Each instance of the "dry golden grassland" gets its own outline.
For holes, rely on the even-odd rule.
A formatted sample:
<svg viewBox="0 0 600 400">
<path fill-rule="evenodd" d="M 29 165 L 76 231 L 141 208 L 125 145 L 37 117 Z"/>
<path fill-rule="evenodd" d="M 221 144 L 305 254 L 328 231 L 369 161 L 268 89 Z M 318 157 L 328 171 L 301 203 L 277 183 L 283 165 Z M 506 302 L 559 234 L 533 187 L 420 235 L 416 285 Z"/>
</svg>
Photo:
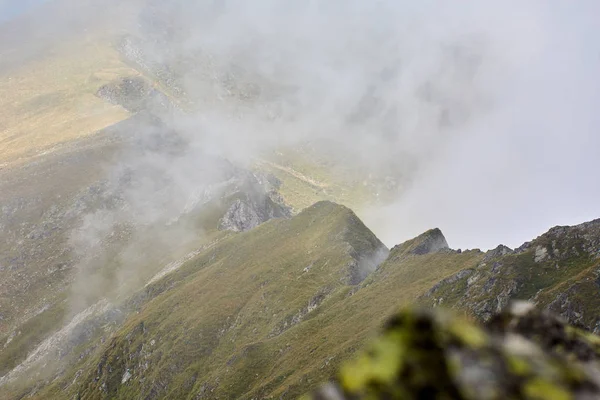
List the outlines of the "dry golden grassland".
<svg viewBox="0 0 600 400">
<path fill-rule="evenodd" d="M 9 71 L 0 77 L 0 166 L 5 167 L 51 151 L 60 145 L 75 139 L 91 135 L 97 131 L 127 118 L 130 114 L 120 107 L 109 104 L 95 95 L 98 88 L 116 78 L 137 74 L 137 72 L 122 62 L 116 50 L 111 47 L 110 43 L 88 38 L 74 44 L 60 46 L 42 59 L 32 61 L 17 70 Z"/>
</svg>

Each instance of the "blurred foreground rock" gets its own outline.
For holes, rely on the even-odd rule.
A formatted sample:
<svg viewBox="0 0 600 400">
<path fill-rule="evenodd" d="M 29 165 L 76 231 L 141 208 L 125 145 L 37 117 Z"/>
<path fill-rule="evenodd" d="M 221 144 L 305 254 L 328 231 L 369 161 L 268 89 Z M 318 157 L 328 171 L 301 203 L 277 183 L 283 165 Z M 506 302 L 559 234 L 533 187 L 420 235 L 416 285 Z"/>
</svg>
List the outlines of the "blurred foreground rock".
<svg viewBox="0 0 600 400">
<path fill-rule="evenodd" d="M 552 314 L 535 309 L 529 302 L 515 302 L 483 326 L 441 310 L 420 310 L 410 309 L 400 312 L 388 321 L 382 334 L 354 359 L 341 368 L 335 381 L 326 385 L 306 398 L 327 400 L 366 399 L 600 399 L 600 337 L 571 326 Z"/>
</svg>

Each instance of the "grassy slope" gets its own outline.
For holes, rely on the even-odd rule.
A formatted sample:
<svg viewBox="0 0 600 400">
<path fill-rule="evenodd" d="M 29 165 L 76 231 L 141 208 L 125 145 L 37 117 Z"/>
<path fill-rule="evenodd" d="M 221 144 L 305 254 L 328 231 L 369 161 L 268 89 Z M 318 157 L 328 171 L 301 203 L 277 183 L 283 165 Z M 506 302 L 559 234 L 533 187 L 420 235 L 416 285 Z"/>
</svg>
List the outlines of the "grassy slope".
<svg viewBox="0 0 600 400">
<path fill-rule="evenodd" d="M 66 299 L 73 274 L 72 257 L 65 248 L 69 231 L 73 228 L 73 219 L 65 216 L 72 203 L 85 197 L 85 189 L 102 177 L 97 165 L 108 161 L 116 145 L 89 138 L 83 141 L 77 153 L 60 152 L 40 158 L 34 163 L 20 169 L 0 171 L 0 202 L 8 213 L 1 217 L 3 239 L 0 243 L 0 264 L 3 268 L 3 278 L 0 284 L 0 313 L 3 319 L 0 328 L 0 376 L 11 369 L 26 356 L 28 352 L 43 340 L 46 334 L 59 328 L 68 312 Z"/>
<path fill-rule="evenodd" d="M 483 255 L 478 252 L 432 254 L 421 256 L 392 257 L 359 286 L 347 285 L 348 265 L 352 263 L 352 249 L 363 252 L 378 243 L 370 231 L 346 208 L 329 203 L 319 203 L 289 221 L 272 221 L 248 233 L 237 235 L 222 242 L 146 290 L 146 303 L 106 345 L 101 353 L 73 368 L 86 371 L 73 386 L 73 374 L 41 392 L 40 398 L 60 398 L 65 391 L 80 391 L 84 398 L 102 398 L 102 386 L 107 397 L 126 398 L 151 395 L 185 398 L 203 392 L 206 397 L 235 398 L 252 398 L 284 395 L 288 398 L 298 395 L 322 381 L 376 330 L 384 318 L 401 305 L 412 301 L 441 278 L 451 275 L 465 266 L 475 266 Z M 120 384 L 127 369 L 133 375 L 128 382 Z M 316 308 L 308 312 L 308 304 L 318 304 Z"/>
<path fill-rule="evenodd" d="M 106 346 L 97 344 L 91 356 L 80 361 L 67 377 L 39 393 L 39 398 L 64 398 L 65 391 L 74 392 L 81 388 L 88 397 L 99 396 L 101 383 L 123 399 L 135 394 L 159 394 L 177 398 L 204 392 L 206 397 L 245 397 L 278 396 L 293 397 L 320 382 L 367 338 L 395 308 L 416 299 L 440 280 L 465 268 L 476 268 L 483 256 L 480 252 L 450 253 L 392 257 L 358 288 L 342 283 L 346 265 L 352 261 L 343 231 L 363 239 L 371 234 L 360 224 L 349 229 L 352 214 L 336 206 L 325 213 L 311 216 L 312 208 L 299 219 L 271 222 L 252 232 L 223 241 L 148 289 L 139 314 L 132 316 Z M 122 62 L 114 49 L 95 38 L 48 52 L 43 60 L 34 60 L 0 79 L 0 168 L 25 160 L 128 117 L 128 113 L 93 96 L 98 87 L 116 78 L 138 73 Z M 533 263 L 533 249 L 523 254 L 502 258 L 510 273 L 500 277 L 508 282 L 514 279 L 523 282 L 518 297 L 530 297 L 539 292 L 538 300 L 546 305 L 564 291 L 572 291 L 571 300 L 586 307 L 586 323 L 592 324 L 600 304 L 595 299 L 597 262 L 584 255 L 567 260 L 558 271 L 553 261 Z M 319 200 L 336 200 L 357 208 L 372 200 L 370 189 L 361 182 L 344 180 L 345 172 L 332 172 L 331 165 L 322 165 L 303 154 L 287 154 L 259 165 L 260 169 L 270 171 L 283 180 L 282 195 L 298 211 Z M 28 351 L 62 323 L 65 312 L 64 293 L 55 288 L 64 284 L 65 276 L 59 271 L 48 280 L 42 279 L 23 287 L 23 309 L 50 294 L 52 307 L 26 321 L 19 336 L 5 349 L 0 349 L 0 365 L 5 369 L 15 365 Z M 441 289 L 448 305 L 458 304 L 467 287 L 466 278 Z M 324 302 L 290 329 L 281 328 L 303 312 L 312 300 L 319 300 L 326 293 Z M 496 296 L 503 288 L 499 283 L 491 294 L 482 295 L 481 300 Z M 125 385 L 120 383 L 126 368 L 134 375 Z M 99 382 L 94 381 L 98 365 L 104 365 Z M 0 344 L 5 343 L 9 332 L 1 330 Z M 162 264 L 161 260 L 144 272 L 150 274 Z M 490 264 L 479 271 L 491 278 Z M 84 372 L 71 387 L 77 369 Z M 38 185 L 29 185 L 38 192 Z"/>
<path fill-rule="evenodd" d="M 116 355 L 154 339 L 157 347 L 151 350 L 151 369 L 146 373 L 149 379 L 144 385 L 137 384 L 133 378 L 131 385 L 121 386 L 120 380 L 124 372 L 113 367 L 114 374 L 102 377 L 120 384 L 107 386 L 125 398 L 133 392 L 159 390 L 153 386 L 161 382 L 185 382 L 196 374 L 203 379 L 193 385 L 211 384 L 218 376 L 221 380 L 219 390 L 228 397 L 247 388 L 247 382 L 241 382 L 240 378 L 255 380 L 255 374 L 245 369 L 256 369 L 260 360 L 236 363 L 230 358 L 237 353 L 250 353 L 264 358 L 264 366 L 271 365 L 271 358 L 280 348 L 283 335 L 279 335 L 308 305 L 313 298 L 323 295 L 333 296 L 345 287 L 348 264 L 352 262 L 346 237 L 341 233 L 355 218 L 349 209 L 322 203 L 290 221 L 272 221 L 249 233 L 238 235 L 191 262 L 166 281 L 182 279 L 181 287 L 165 293 L 150 302 L 140 315 L 132 319 L 121 334 L 128 336 L 141 322 L 152 336 L 139 335 L 135 343 L 123 348 L 119 337 L 115 338 Z M 364 226 L 358 226 L 362 231 L 347 234 L 372 235 Z M 83 393 L 99 393 L 92 379 L 87 381 L 93 388 Z M 169 390 L 183 390 L 184 386 L 171 384 Z M 312 263 L 310 271 L 302 271 Z M 169 396 L 179 397 L 174 391 Z M 252 351 L 257 347 L 262 351 Z"/>
<path fill-rule="evenodd" d="M 128 117 L 129 113 L 119 107 L 108 104 L 95 96 L 95 92 L 104 84 L 116 78 L 137 73 L 121 62 L 116 51 L 99 41 L 88 42 L 74 43 L 67 47 L 57 49 L 55 54 L 49 55 L 45 59 L 32 61 L 15 72 L 10 72 L 0 78 L 0 164 L 8 165 L 51 150 L 55 146 L 93 133 Z"/>
<path fill-rule="evenodd" d="M 122 60 L 112 44 L 113 38 L 123 27 L 128 25 L 141 5 L 142 0 L 123 2 L 116 0 L 53 0 L 40 5 L 28 12 L 0 26 L 0 168 L 21 164 L 35 156 L 55 150 L 58 146 L 78 138 L 89 136 L 102 129 L 127 118 L 130 114 L 121 108 L 108 104 L 95 96 L 96 91 L 103 85 L 116 78 L 139 74 Z"/>
<path fill-rule="evenodd" d="M 26 224 L 15 230 L 20 235 L 13 241 L 0 243 L 2 267 L 11 267 L 12 260 L 19 261 L 22 256 L 12 242 L 23 239 L 32 250 L 23 266 L 9 271 L 1 284 L 0 311 L 3 322 L 0 327 L 0 350 L 0 376 L 14 367 L 48 335 L 60 328 L 72 312 L 66 299 L 70 294 L 69 288 L 74 272 L 71 263 L 71 255 L 63 250 L 63 245 L 72 226 L 67 224 L 56 229 L 53 213 L 58 206 L 58 215 L 67 201 L 101 177 L 101 171 L 94 166 L 111 158 L 116 144 L 103 142 L 102 138 L 96 143 L 93 135 L 99 130 L 126 118 L 130 115 L 120 107 L 108 104 L 94 95 L 98 88 L 114 79 L 140 73 L 124 62 L 105 36 L 97 33 L 92 26 L 85 35 L 72 35 L 61 39 L 61 43 L 50 42 L 35 56 L 23 58 L 27 62 L 0 70 L 0 169 L 6 178 L 2 180 L 0 200 L 5 204 L 21 199 L 34 199 L 34 205 L 26 204 L 22 212 L 34 211 L 29 215 L 16 214 L 14 220 Z M 312 197 L 313 188 L 304 181 L 295 182 L 296 177 L 284 172 L 284 191 L 293 188 L 288 198 L 299 210 L 321 199 L 349 200 L 338 194 Z M 157 259 L 141 272 L 149 275 L 172 259 Z M 36 226 L 48 226 L 49 237 L 26 237 Z M 119 266 L 109 259 L 102 273 L 109 275 Z M 327 168 L 299 168 L 307 174 L 317 174 Z M 64 151 L 71 153 L 65 157 L 51 157 Z M 200 221 L 199 225 L 204 227 L 215 219 Z M 20 52 L 16 49 L 9 55 L 18 59 Z M 139 281 L 147 277 L 136 276 L 134 280 Z M 207 241 L 216 238 L 209 233 Z"/>
<path fill-rule="evenodd" d="M 345 169 L 331 161 L 328 162 L 326 155 L 316 155 L 305 149 L 293 149 L 285 148 L 265 155 L 266 160 L 259 162 L 257 168 L 267 171 L 278 177 L 283 183 L 281 190 L 282 195 L 293 208 L 300 210 L 318 201 L 327 200 L 346 205 L 355 211 L 376 200 L 374 191 L 367 187 L 359 177 L 366 178 L 362 176 L 361 171 Z"/>
<path fill-rule="evenodd" d="M 82 286 L 83 293 L 76 293 L 77 285 L 70 285 L 76 277 L 77 269 L 71 267 L 55 272 L 46 274 L 46 268 L 52 267 L 41 262 L 28 266 L 27 281 L 20 285 L 11 285 L 11 281 L 18 281 L 22 276 L 23 272 L 7 275 L 14 279 L 1 283 L 6 295 L 1 297 L 0 309 L 4 314 L 7 328 L 0 336 L 0 343 L 7 344 L 0 349 L 0 375 L 4 375 L 18 364 L 49 335 L 58 330 L 78 311 L 98 301 L 101 296 L 118 303 L 123 295 L 138 290 L 166 265 L 199 248 L 221 240 L 232 233 L 217 230 L 219 219 L 235 199 L 235 196 L 210 203 L 201 209 L 189 215 L 185 221 L 186 229 L 194 230 L 199 234 L 195 240 L 178 243 L 177 248 L 170 248 L 166 252 L 163 246 L 156 246 L 156 236 L 151 229 L 138 234 L 135 248 L 128 247 L 128 237 L 120 237 L 121 243 L 110 248 L 102 259 L 103 264 L 101 268 L 85 278 L 88 282 L 96 282 L 93 288 Z M 133 266 L 134 260 L 127 258 L 128 265 L 123 265 L 123 258 L 120 254 L 122 245 L 127 251 L 137 253 L 143 265 Z M 43 312 L 26 315 L 9 313 L 27 310 L 34 306 L 39 309 L 44 305 Z M 79 310 L 74 310 L 68 299 L 76 296 L 82 303 Z M 54 239 L 58 250 L 64 244 L 59 237 Z M 180 226 L 176 224 L 168 228 L 176 231 Z M 47 247 L 44 251 L 50 252 L 57 249 Z M 61 229 L 69 229 L 67 225 Z"/>
</svg>

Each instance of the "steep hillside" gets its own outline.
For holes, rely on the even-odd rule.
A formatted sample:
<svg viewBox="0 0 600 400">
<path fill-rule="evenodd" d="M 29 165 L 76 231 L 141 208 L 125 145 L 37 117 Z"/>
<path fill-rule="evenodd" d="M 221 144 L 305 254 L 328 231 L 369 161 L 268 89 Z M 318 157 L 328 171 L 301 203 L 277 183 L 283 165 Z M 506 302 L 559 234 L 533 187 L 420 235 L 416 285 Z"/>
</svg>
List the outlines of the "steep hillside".
<svg viewBox="0 0 600 400">
<path fill-rule="evenodd" d="M 410 242 L 423 250 L 416 253 L 392 252 L 388 260 L 380 265 L 388 251 L 349 209 L 325 201 L 309 208 L 290 220 L 275 220 L 245 233 L 221 241 L 148 286 L 140 293 L 117 307 L 120 312 L 136 311 L 114 335 L 104 333 L 66 357 L 61 379 L 39 393 L 40 398 L 59 397 L 64 390 L 79 394 L 85 398 L 108 397 L 127 398 L 138 394 L 151 397 L 193 397 L 201 393 L 208 398 L 249 398 L 268 396 L 294 397 L 313 387 L 355 351 L 398 306 L 414 301 L 441 278 L 452 275 L 465 266 L 475 266 L 484 256 L 478 251 L 459 253 L 443 248 L 431 247 L 429 233 Z M 32 380 L 39 382 L 43 374 Z M 107 340 L 103 346 L 97 340 Z"/>
<path fill-rule="evenodd" d="M 581 326 L 594 329 L 597 294 L 589 292 L 595 283 L 600 235 L 597 221 L 574 227 L 558 227 L 514 251 L 502 246 L 488 252 L 451 250 L 439 228 L 431 230 L 388 251 L 350 209 L 328 202 L 319 202 L 290 219 L 276 219 L 237 234 L 224 234 L 165 268 L 132 297 L 102 301 L 79 315 L 42 345 L 4 379 L 2 391 L 11 397 L 30 394 L 39 399 L 61 398 L 66 394 L 83 398 L 268 398 L 272 397 L 293 398 L 307 392 L 328 377 L 364 343 L 398 307 L 416 302 L 453 307 L 485 320 L 512 299 L 529 298 L 560 313 Z M 213 226 L 238 215 L 260 215 L 240 211 L 254 208 L 251 196 L 233 194 L 231 208 L 217 212 Z"/>
<path fill-rule="evenodd" d="M 294 398 L 316 387 L 357 351 L 400 306 L 417 303 L 433 307 L 449 307 L 486 322 L 512 299 L 528 299 L 559 314 L 578 327 L 600 333 L 600 220 L 574 227 L 558 227 L 515 250 L 502 246 L 490 252 L 453 250 L 437 228 L 388 250 L 359 218 L 364 207 L 396 201 L 417 168 L 421 144 L 404 152 L 405 139 L 393 140 L 394 130 L 413 129 L 410 115 L 426 121 L 413 127 L 417 132 L 451 126 L 453 132 L 461 128 L 452 115 L 470 113 L 471 87 L 446 93 L 446 84 L 417 80 L 406 95 L 417 99 L 402 106 L 382 107 L 407 80 L 397 68 L 397 59 L 382 67 L 367 64 L 345 74 L 335 53 L 326 79 L 307 84 L 287 62 L 273 69 L 260 53 L 249 52 L 239 41 L 195 28 L 223 23 L 223 36 L 234 29 L 219 17 L 222 2 L 138 0 L 53 0 L 33 12 L 0 26 L 0 398 L 18 399 L 173 398 Z M 339 87 L 357 90 L 344 107 L 321 108 L 318 99 L 329 78 L 346 77 Z M 450 62 L 443 55 L 440 70 L 458 70 L 480 58 L 478 51 L 470 57 L 449 46 Z M 426 160 L 435 160 L 435 135 L 425 140 Z M 299 61 L 315 61 L 317 71 L 326 65 L 310 56 Z M 335 95 L 334 105 L 347 96 L 345 90 Z M 374 75 L 372 83 L 354 78 L 365 75 Z M 268 40 L 248 38 L 269 48 Z"/>
<path fill-rule="evenodd" d="M 157 390 L 163 395 L 174 390 L 184 390 L 170 381 L 178 382 L 191 371 L 203 382 L 209 384 L 220 375 L 224 377 L 237 353 L 245 354 L 256 346 L 272 351 L 265 361 L 287 346 L 291 333 L 286 333 L 299 322 L 315 313 L 315 309 L 339 296 L 356 280 L 375 268 L 377 261 L 385 257 L 387 250 L 349 210 L 329 203 L 320 203 L 291 220 L 274 221 L 220 243 L 204 252 L 161 280 L 148 286 L 141 296 L 124 305 L 125 310 L 133 304 L 149 301 L 116 335 L 100 359 L 86 360 L 94 365 L 104 358 L 110 360 L 101 377 L 108 393 L 118 393 L 125 397 L 134 390 L 146 393 Z M 128 336 L 127 344 L 132 340 L 132 331 L 137 345 L 153 342 L 157 349 L 147 371 L 138 369 L 138 359 L 126 367 L 136 376 L 128 386 L 114 385 L 116 374 L 121 374 L 111 362 L 130 347 L 121 341 Z M 238 362 L 236 374 L 229 375 L 233 385 L 236 378 L 255 379 L 254 374 L 242 373 L 244 368 L 249 368 L 246 362 Z M 165 388 L 155 388 L 155 379 L 144 381 L 143 376 L 164 376 Z M 233 389 L 220 385 L 222 391 L 247 389 L 242 381 Z M 95 376 L 90 375 L 84 386 L 96 385 Z M 264 378 L 269 378 L 271 369 L 266 366 Z M 138 337 L 141 322 L 146 333 Z M 97 387 L 90 393 L 100 393 Z"/>
<path fill-rule="evenodd" d="M 151 55 L 144 53 L 147 37 L 131 36 L 130 31 L 152 1 L 110 2 L 57 0 L 0 27 L 0 262 L 0 377 L 20 366 L 72 322 L 105 299 L 120 301 L 147 283 L 156 274 L 234 232 L 248 230 L 271 218 L 287 217 L 320 200 L 337 200 L 357 208 L 369 200 L 369 184 L 341 179 L 349 174 L 329 174 L 331 164 L 321 165 L 303 149 L 281 153 L 266 149 L 265 157 L 236 166 L 221 157 L 208 156 L 203 149 L 193 153 L 182 135 L 167 123 L 186 101 L 186 93 L 175 90 L 166 70 L 184 72 L 197 60 L 179 60 L 182 54 L 159 65 L 152 64 Z M 196 175 L 211 169 L 209 182 L 187 182 L 188 192 L 176 194 L 172 177 L 152 169 L 157 160 L 168 165 L 184 158 L 186 175 Z M 148 204 L 159 209 L 162 195 L 176 199 L 177 212 L 158 221 L 138 221 L 136 213 Z M 216 72 L 215 84 L 250 90 L 252 85 L 240 85 L 226 70 Z M 221 102 L 224 107 L 249 100 L 235 90 Z M 114 232 L 97 232 L 108 220 L 115 220 Z M 145 178 L 157 187 L 137 193 L 133 188 L 143 186 Z M 53 18 L 59 16 L 64 25 L 52 24 Z M 214 90 L 206 94 L 213 102 Z"/>
<path fill-rule="evenodd" d="M 289 208 L 279 198 L 274 178 L 252 172 L 221 159 L 205 157 L 203 163 L 197 163 L 197 174 L 218 164 L 222 175 L 210 174 L 211 178 L 198 187 L 202 195 L 185 200 L 186 209 L 161 220 L 150 228 L 144 220 L 122 211 L 139 203 L 131 196 L 144 178 L 145 169 L 125 164 L 121 170 L 108 167 L 123 162 L 123 153 L 134 159 L 132 151 L 151 155 L 154 146 L 165 152 L 171 151 L 170 162 L 182 157 L 175 134 L 160 136 L 163 128 L 153 133 L 147 116 L 139 115 L 92 138 L 85 138 L 39 158 L 25 167 L 0 171 L 0 227 L 2 240 L 0 244 L 0 321 L 0 376 L 3 376 L 26 360 L 78 315 L 101 300 L 127 297 L 144 285 L 167 265 L 180 260 L 189 254 L 234 232 L 246 230 L 275 217 L 290 217 Z M 107 226 L 109 231 L 97 231 L 106 215 L 120 223 Z"/>
</svg>

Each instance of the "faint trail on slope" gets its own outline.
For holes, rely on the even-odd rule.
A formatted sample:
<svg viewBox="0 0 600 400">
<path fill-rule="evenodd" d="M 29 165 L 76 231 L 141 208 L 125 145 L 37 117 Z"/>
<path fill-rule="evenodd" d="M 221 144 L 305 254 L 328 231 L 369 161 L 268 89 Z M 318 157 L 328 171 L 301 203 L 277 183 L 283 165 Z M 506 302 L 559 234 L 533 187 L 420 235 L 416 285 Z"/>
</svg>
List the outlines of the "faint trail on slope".
<svg viewBox="0 0 600 400">
<path fill-rule="evenodd" d="M 304 182 L 314 187 L 323 189 L 328 187 L 329 185 L 316 180 L 305 175 L 300 172 L 295 170 L 292 168 L 280 165 L 269 161 L 263 160 L 258 160 L 258 164 L 263 164 L 280 170 L 287 173 Z"/>
</svg>

